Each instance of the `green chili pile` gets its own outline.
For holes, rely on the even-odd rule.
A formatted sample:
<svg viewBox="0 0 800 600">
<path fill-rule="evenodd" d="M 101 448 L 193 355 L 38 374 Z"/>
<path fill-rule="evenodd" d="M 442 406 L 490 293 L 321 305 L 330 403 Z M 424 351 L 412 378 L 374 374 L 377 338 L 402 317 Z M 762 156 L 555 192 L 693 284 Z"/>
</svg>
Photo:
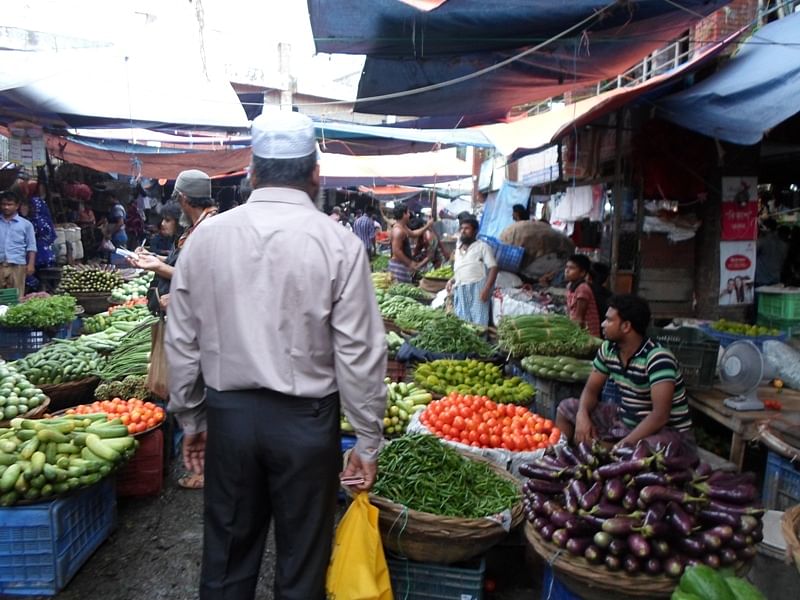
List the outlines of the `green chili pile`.
<svg viewBox="0 0 800 600">
<path fill-rule="evenodd" d="M 466 323 L 448 314 L 447 318 L 441 318 L 427 321 L 419 331 L 419 336 L 412 339 L 410 343 L 419 349 L 438 354 L 460 354 L 471 356 L 490 357 L 495 350 L 484 340 Z"/>
<path fill-rule="evenodd" d="M 380 452 L 378 463 L 378 478 L 373 493 L 410 509 L 437 515 L 464 518 L 479 518 L 497 514 L 511 507 L 519 501 L 520 495 L 515 483 L 498 475 L 485 463 L 468 459 L 433 436 L 427 435 L 407 435 L 387 444 Z"/>
</svg>

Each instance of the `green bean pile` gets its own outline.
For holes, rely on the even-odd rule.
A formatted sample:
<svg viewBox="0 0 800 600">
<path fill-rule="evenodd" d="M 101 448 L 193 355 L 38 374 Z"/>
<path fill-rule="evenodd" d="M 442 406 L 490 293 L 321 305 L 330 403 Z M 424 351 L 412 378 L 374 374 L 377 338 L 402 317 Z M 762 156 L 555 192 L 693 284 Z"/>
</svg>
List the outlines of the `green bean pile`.
<svg viewBox="0 0 800 600">
<path fill-rule="evenodd" d="M 411 344 L 417 348 L 438 354 L 462 354 L 468 356 L 490 357 L 495 350 L 484 340 L 466 323 L 457 318 L 450 315 L 446 315 L 441 318 L 430 320 L 419 329 L 419 335 L 411 340 Z"/>
<path fill-rule="evenodd" d="M 510 508 L 519 501 L 520 495 L 514 483 L 498 475 L 485 463 L 465 458 L 454 449 L 442 443 L 434 436 L 417 434 L 401 437 L 386 445 L 380 452 L 378 463 L 378 478 L 372 493 L 411 509 L 436 515 L 471 519 L 491 516 Z"/>
<path fill-rule="evenodd" d="M 434 295 L 412 284 L 404 283 L 396 283 L 388 288 L 387 293 L 390 295 L 395 295 L 408 297 L 420 301 L 431 301 L 434 297 Z"/>
</svg>

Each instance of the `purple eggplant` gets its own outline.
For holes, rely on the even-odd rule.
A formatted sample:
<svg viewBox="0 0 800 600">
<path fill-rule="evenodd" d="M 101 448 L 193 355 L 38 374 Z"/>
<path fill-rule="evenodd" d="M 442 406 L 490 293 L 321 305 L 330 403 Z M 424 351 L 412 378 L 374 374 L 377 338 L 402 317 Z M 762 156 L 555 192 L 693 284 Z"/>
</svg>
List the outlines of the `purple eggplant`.
<svg viewBox="0 0 800 600">
<path fill-rule="evenodd" d="M 584 552 L 584 558 L 591 564 L 599 564 L 604 561 L 605 556 L 602 550 L 594 544 L 590 544 Z"/>
<path fill-rule="evenodd" d="M 671 556 L 664 561 L 663 568 L 666 575 L 675 579 L 679 579 L 683 574 L 685 567 L 685 559 L 680 556 Z"/>
<path fill-rule="evenodd" d="M 534 511 L 528 507 L 527 508 L 523 508 L 526 520 L 527 520 L 531 523 L 537 519 L 537 517 Z"/>
<path fill-rule="evenodd" d="M 567 522 L 574 516 L 567 511 L 563 510 L 555 510 L 550 515 L 550 522 L 554 524 L 558 528 L 565 528 Z"/>
<path fill-rule="evenodd" d="M 629 554 L 624 557 L 622 562 L 624 570 L 630 575 L 636 575 L 640 572 L 641 568 L 641 564 L 639 560 L 634 556 Z"/>
<path fill-rule="evenodd" d="M 600 530 L 602 528 L 602 524 L 605 522 L 605 518 L 598 516 L 586 511 L 580 511 L 579 509 L 578 513 L 583 520 L 596 530 Z"/>
<path fill-rule="evenodd" d="M 552 540 L 552 537 L 555 531 L 555 527 L 551 523 L 547 523 L 540 531 L 540 535 L 546 540 L 548 541 Z"/>
<path fill-rule="evenodd" d="M 609 548 L 610 545 L 614 538 L 608 532 L 600 531 L 594 534 L 593 543 L 600 548 L 605 549 Z"/>
<path fill-rule="evenodd" d="M 641 488 L 650 485 L 661 485 L 665 486 L 668 485 L 667 475 L 664 473 L 655 472 L 651 471 L 647 471 L 636 475 L 633 479 L 635 487 Z"/>
<path fill-rule="evenodd" d="M 639 440 L 636 445 L 632 456 L 632 460 L 646 459 L 652 456 L 653 451 L 649 443 L 645 440 Z"/>
<path fill-rule="evenodd" d="M 705 507 L 711 510 L 727 512 L 737 516 L 745 515 L 756 516 L 762 516 L 765 509 L 748 506 L 741 506 L 727 503 L 717 500 L 710 499 Z"/>
<path fill-rule="evenodd" d="M 721 566 L 721 560 L 718 554 L 714 553 L 709 553 L 703 556 L 703 561 L 705 564 L 713 569 L 719 569 Z"/>
<path fill-rule="evenodd" d="M 698 558 L 692 557 L 687 557 L 685 561 L 685 565 L 687 568 L 704 564 L 702 560 Z"/>
<path fill-rule="evenodd" d="M 738 520 L 736 516 L 724 511 L 716 511 L 708 508 L 703 508 L 698 514 L 699 519 L 705 523 L 722 524 L 734 527 L 738 524 Z"/>
<path fill-rule="evenodd" d="M 620 557 L 627 553 L 628 549 L 627 543 L 625 539 L 619 538 L 615 538 L 609 545 L 608 550 L 612 555 Z"/>
<path fill-rule="evenodd" d="M 700 533 L 700 538 L 702 541 L 706 550 L 708 551 L 715 552 L 719 550 L 722 546 L 722 541 L 718 536 L 708 531 L 704 532 Z"/>
<path fill-rule="evenodd" d="M 738 550 L 748 545 L 747 542 L 746 535 L 740 532 L 735 532 L 731 538 L 728 543 L 729 547 L 735 550 Z"/>
<path fill-rule="evenodd" d="M 761 523 L 756 517 L 749 515 L 742 515 L 739 520 L 739 524 L 735 525 L 741 533 L 747 534 L 751 533 L 757 529 Z"/>
<path fill-rule="evenodd" d="M 676 485 L 680 486 L 693 480 L 694 472 L 690 469 L 683 469 L 667 473 L 666 478 L 669 485 Z"/>
<path fill-rule="evenodd" d="M 563 461 L 553 456 L 544 456 L 532 459 L 528 464 L 534 467 L 548 469 L 557 471 L 567 469 L 570 465 L 565 461 Z M 553 446 L 549 447 L 553 449 Z"/>
<path fill-rule="evenodd" d="M 591 450 L 594 456 L 603 461 L 607 460 L 610 456 L 610 450 L 608 446 L 598 440 L 594 440 L 592 444 Z"/>
<path fill-rule="evenodd" d="M 610 453 L 614 458 L 622 460 L 630 460 L 634 452 L 634 448 L 630 446 L 615 446 Z"/>
<path fill-rule="evenodd" d="M 560 462 L 565 462 L 569 466 L 576 466 L 581 464 L 577 457 L 570 447 L 566 445 L 556 445 L 554 448 L 557 457 Z"/>
<path fill-rule="evenodd" d="M 574 538 L 570 538 L 566 543 L 566 550 L 575 556 L 582 556 L 588 547 L 591 545 L 592 539 L 591 537 L 576 537 Z"/>
<path fill-rule="evenodd" d="M 740 473 L 721 471 L 714 471 L 708 478 L 708 483 L 714 485 L 729 487 L 744 484 L 754 485 L 756 482 L 756 477 L 754 472 L 746 472 Z"/>
<path fill-rule="evenodd" d="M 758 491 L 755 486 L 748 484 L 741 484 L 731 487 L 727 487 L 705 483 L 696 483 L 692 486 L 697 490 L 705 495 L 709 498 L 726 502 L 730 502 L 739 505 L 752 503 L 758 495 Z"/>
<path fill-rule="evenodd" d="M 715 536 L 719 538 L 722 543 L 724 544 L 728 543 L 731 539 L 734 533 L 733 528 L 727 525 L 719 525 L 714 527 L 706 532 Z"/>
<path fill-rule="evenodd" d="M 760 543 L 763 539 L 763 530 L 761 529 L 757 529 L 751 533 L 748 537 L 751 537 L 754 543 Z"/>
<path fill-rule="evenodd" d="M 547 497 L 536 493 L 530 500 L 530 506 L 533 511 L 538 515 L 542 515 L 546 514 L 544 507 L 544 503 Z"/>
<path fill-rule="evenodd" d="M 705 550 L 705 547 L 703 543 L 699 538 L 692 536 L 688 537 L 681 537 L 677 539 L 677 544 L 680 549 L 688 555 L 698 557 L 702 556 Z"/>
<path fill-rule="evenodd" d="M 672 550 L 670 546 L 669 542 L 663 539 L 659 539 L 650 541 L 653 555 L 659 558 L 666 558 L 672 555 Z"/>
<path fill-rule="evenodd" d="M 663 486 L 655 485 L 643 487 L 638 498 L 648 505 L 654 501 L 659 500 L 667 502 L 670 501 L 683 504 L 702 500 L 679 490 Z"/>
<path fill-rule="evenodd" d="M 616 503 L 621 501 L 625 493 L 625 487 L 621 478 L 616 478 L 612 479 L 606 480 L 603 491 L 605 498 L 612 503 Z"/>
<path fill-rule="evenodd" d="M 630 474 L 634 475 L 641 472 L 653 462 L 653 457 L 649 458 L 642 458 L 607 464 L 597 468 L 594 472 L 595 477 L 603 480 L 615 478 Z"/>
<path fill-rule="evenodd" d="M 658 558 L 650 557 L 644 564 L 644 568 L 645 572 L 651 575 L 659 575 L 662 571 L 662 562 Z"/>
<path fill-rule="evenodd" d="M 522 464 L 519 469 L 520 474 L 524 475 L 525 477 L 543 479 L 553 481 L 558 481 L 564 473 L 565 469 L 557 470 L 535 466 L 530 464 Z"/>
<path fill-rule="evenodd" d="M 544 512 L 548 517 L 554 512 L 562 509 L 561 505 L 557 502 L 551 499 L 544 502 L 543 507 Z"/>
<path fill-rule="evenodd" d="M 663 521 L 657 521 L 650 524 L 645 524 L 637 531 L 646 538 L 661 537 L 668 535 L 671 531 L 670 525 L 667 522 Z"/>
<path fill-rule="evenodd" d="M 591 535 L 596 529 L 589 523 L 583 519 L 573 516 L 566 522 L 566 528 L 570 533 L 571 536 L 576 537 Z"/>
<path fill-rule="evenodd" d="M 641 520 L 624 517 L 613 517 L 615 518 L 606 519 L 602 526 L 602 530 L 612 535 L 619 536 L 623 536 L 632 534 L 636 528 L 641 526 Z"/>
<path fill-rule="evenodd" d="M 639 491 L 634 488 L 629 488 L 626 492 L 622 500 L 622 505 L 627 511 L 631 511 L 636 507 L 639 495 Z"/>
<path fill-rule="evenodd" d="M 734 564 L 738 559 L 736 551 L 732 548 L 729 547 L 725 547 L 720 550 L 719 555 L 720 560 L 721 564 L 725 566 Z"/>
<path fill-rule="evenodd" d="M 573 514 L 579 510 L 579 496 L 575 492 L 572 486 L 568 485 L 564 491 L 564 506 L 567 511 Z"/>
<path fill-rule="evenodd" d="M 651 548 L 649 543 L 643 535 L 635 533 L 628 536 L 627 541 L 630 552 L 638 558 L 645 558 L 649 556 L 651 552 Z"/>
<path fill-rule="evenodd" d="M 612 503 L 602 498 L 591 510 L 590 513 L 599 517 L 606 518 L 610 518 L 623 515 L 627 512 L 622 505 Z"/>
<path fill-rule="evenodd" d="M 535 529 L 540 532 L 549 521 L 543 517 L 538 517 L 532 522 Z"/>
<path fill-rule="evenodd" d="M 644 518 L 644 524 L 647 525 L 663 522 L 665 518 L 667 508 L 664 502 L 657 501 L 652 503 L 648 508 Z"/>
<path fill-rule="evenodd" d="M 531 478 L 526 481 L 524 485 L 524 489 L 529 492 L 534 492 L 549 495 L 551 496 L 559 494 L 563 491 L 564 485 L 562 482 Z"/>
<path fill-rule="evenodd" d="M 553 533 L 552 538 L 552 542 L 561 548 L 565 548 L 567 543 L 570 538 L 569 532 L 564 528 L 557 528 Z"/>
<path fill-rule="evenodd" d="M 738 559 L 746 561 L 751 559 L 755 557 L 757 553 L 757 548 L 753 545 L 749 545 L 737 550 L 737 555 Z"/>
<path fill-rule="evenodd" d="M 617 571 L 621 570 L 622 566 L 622 561 L 620 557 L 608 554 L 605 558 L 605 565 L 608 570 L 613 571 Z"/>
<path fill-rule="evenodd" d="M 710 477 L 714 473 L 713 469 L 710 464 L 704 462 L 700 462 L 700 463 L 695 469 L 695 474 L 696 478 L 703 478 Z"/>
<path fill-rule="evenodd" d="M 598 503 L 603 491 L 603 483 L 599 481 L 594 483 L 580 499 L 580 507 L 585 510 L 589 510 Z"/>
<path fill-rule="evenodd" d="M 657 464 L 668 471 L 672 472 L 689 469 L 694 469 L 697 464 L 697 460 L 694 456 L 688 455 L 679 455 L 681 456 L 665 457 L 659 457 Z"/>
<path fill-rule="evenodd" d="M 690 535 L 694 527 L 694 521 L 692 517 L 686 513 L 678 503 L 670 502 L 668 505 L 667 515 L 670 523 L 675 530 L 682 536 L 686 537 Z"/>
<path fill-rule="evenodd" d="M 582 464 L 593 468 L 599 463 L 592 451 L 592 445 L 587 442 L 580 442 L 575 449 L 575 454 Z"/>
<path fill-rule="evenodd" d="M 586 482 L 579 479 L 574 479 L 569 483 L 568 487 L 571 488 L 577 498 L 581 498 L 587 491 L 589 487 Z"/>
</svg>

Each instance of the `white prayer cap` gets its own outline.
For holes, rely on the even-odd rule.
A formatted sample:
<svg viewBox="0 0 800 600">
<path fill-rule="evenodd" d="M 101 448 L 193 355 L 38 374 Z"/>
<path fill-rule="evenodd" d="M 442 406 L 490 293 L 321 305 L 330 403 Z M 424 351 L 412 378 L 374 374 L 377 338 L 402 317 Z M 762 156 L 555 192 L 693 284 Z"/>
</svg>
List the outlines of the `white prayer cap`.
<svg viewBox="0 0 800 600">
<path fill-rule="evenodd" d="M 252 121 L 251 140 L 253 155 L 267 159 L 293 159 L 307 156 L 317 151 L 314 125 L 312 120 L 307 116 L 297 112 L 270 110 L 264 112 Z"/>
</svg>

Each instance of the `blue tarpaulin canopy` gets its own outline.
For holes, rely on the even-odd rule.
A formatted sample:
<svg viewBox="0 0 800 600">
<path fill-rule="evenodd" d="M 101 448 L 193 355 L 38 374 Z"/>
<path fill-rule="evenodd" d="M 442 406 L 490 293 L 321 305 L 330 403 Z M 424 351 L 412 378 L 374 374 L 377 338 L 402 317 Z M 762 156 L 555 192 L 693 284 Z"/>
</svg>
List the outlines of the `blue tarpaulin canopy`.
<svg viewBox="0 0 800 600">
<path fill-rule="evenodd" d="M 747 40 L 742 50 L 716 73 L 691 88 L 664 98 L 658 102 L 659 116 L 688 129 L 719 139 L 737 144 L 748 145 L 758 143 L 767 131 L 800 112 L 800 19 L 800 14 L 794 14 L 769 24 L 760 29 Z"/>
<path fill-rule="evenodd" d="M 580 0 L 559 3 L 543 0 L 506 0 L 488 3 L 483 0 L 450 0 L 427 13 L 395 0 L 308 0 L 317 51 L 363 53 L 368 54 L 360 82 L 356 112 L 421 116 L 460 116 L 471 124 L 503 119 L 512 107 L 541 100 L 605 79 L 615 77 L 644 56 L 679 36 L 692 23 L 728 3 L 724 0 L 683 0 L 680 4 L 658 0 L 634 0 L 627 2 Z M 494 67 L 573 27 L 567 35 L 498 68 Z M 444 86 L 412 95 L 407 92 L 433 85 Z M 492 68 L 489 72 L 473 77 L 476 72 Z M 445 83 L 461 77 L 470 78 L 454 83 Z"/>
</svg>

